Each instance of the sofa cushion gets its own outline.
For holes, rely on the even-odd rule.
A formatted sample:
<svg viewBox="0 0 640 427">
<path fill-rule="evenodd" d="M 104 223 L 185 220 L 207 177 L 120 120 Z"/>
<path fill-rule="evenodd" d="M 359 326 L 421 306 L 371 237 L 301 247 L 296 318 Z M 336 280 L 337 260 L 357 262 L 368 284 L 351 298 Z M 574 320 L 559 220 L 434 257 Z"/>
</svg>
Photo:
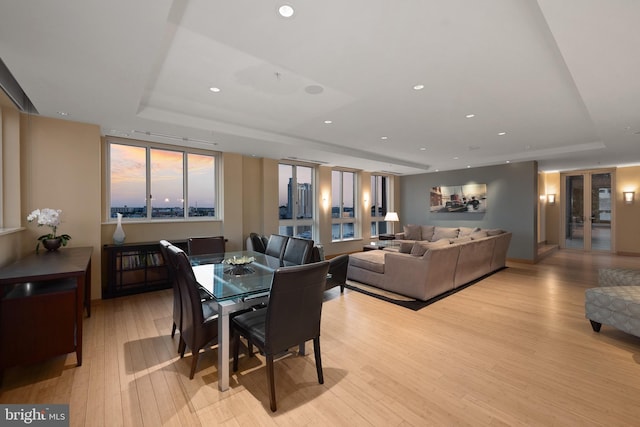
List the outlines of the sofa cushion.
<svg viewBox="0 0 640 427">
<path fill-rule="evenodd" d="M 414 243 L 412 242 L 401 242 L 398 251 L 401 253 L 411 253 L 412 247 L 413 249 Z"/>
<path fill-rule="evenodd" d="M 434 233 L 435 227 L 436 226 L 422 225 L 421 228 L 421 240 L 431 241 Z"/>
<path fill-rule="evenodd" d="M 471 233 L 469 237 L 471 237 L 472 240 L 475 240 L 488 237 L 488 235 L 487 231 L 483 230 L 479 230 L 481 231 L 478 231 Z"/>
<path fill-rule="evenodd" d="M 457 238 L 459 233 L 459 228 L 441 227 L 436 226 L 433 237 L 432 237 L 431 241 L 437 241 L 441 239 L 448 239 Z"/>
<path fill-rule="evenodd" d="M 409 240 L 422 240 L 421 230 L 421 226 L 419 225 L 408 224 L 408 225 L 403 226 L 404 234 L 404 239 Z"/>
<path fill-rule="evenodd" d="M 379 250 L 373 250 L 369 251 L 361 252 L 350 254 L 349 259 L 349 266 L 359 267 L 360 268 L 378 273 L 384 273 L 384 261 L 385 251 Z"/>
</svg>

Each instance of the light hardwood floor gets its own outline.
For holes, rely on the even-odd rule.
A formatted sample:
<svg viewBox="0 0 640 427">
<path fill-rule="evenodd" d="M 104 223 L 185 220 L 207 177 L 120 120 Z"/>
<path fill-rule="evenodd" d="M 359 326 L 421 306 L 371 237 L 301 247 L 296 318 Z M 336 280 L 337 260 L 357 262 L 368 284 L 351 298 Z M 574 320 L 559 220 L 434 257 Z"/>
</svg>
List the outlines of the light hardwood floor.
<svg viewBox="0 0 640 427">
<path fill-rule="evenodd" d="M 325 385 L 317 384 L 311 343 L 307 343 L 307 357 L 289 355 L 275 363 L 278 410 L 274 415 L 269 408 L 263 357 L 240 359 L 240 371 L 231 378 L 231 390 L 223 394 L 217 390 L 216 349 L 207 350 L 201 357 L 195 379 L 188 380 L 191 355 L 181 360 L 176 354 L 177 338 L 171 340 L 171 290 L 104 301 L 95 305 L 91 319 L 85 319 L 84 366 L 76 368 L 74 354 L 30 367 L 8 369 L 0 394 L 1 403 L 70 403 L 71 426 L 252 425 L 385 425 L 439 425 L 628 426 L 640 424 L 640 339 L 604 325 L 600 334 L 594 333 L 584 315 L 584 289 L 596 286 L 598 267 L 616 266 L 640 268 L 640 258 L 557 251 L 536 265 L 509 263 L 507 268 L 466 289 L 416 312 L 348 290 L 342 296 L 337 289 L 327 292 L 322 321 L 322 351 Z"/>
</svg>

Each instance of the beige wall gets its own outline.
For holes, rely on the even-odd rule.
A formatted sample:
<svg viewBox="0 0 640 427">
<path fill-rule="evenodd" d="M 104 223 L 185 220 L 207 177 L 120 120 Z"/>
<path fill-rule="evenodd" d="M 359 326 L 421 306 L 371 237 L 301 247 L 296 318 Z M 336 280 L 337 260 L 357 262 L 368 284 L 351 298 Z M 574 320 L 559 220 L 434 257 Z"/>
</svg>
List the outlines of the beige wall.
<svg viewBox="0 0 640 427">
<path fill-rule="evenodd" d="M 616 251 L 621 254 L 636 255 L 640 255 L 640 166 L 625 167 L 616 169 L 616 188 L 614 191 L 615 199 L 615 214 L 616 224 L 615 233 Z M 635 191 L 635 199 L 633 204 L 625 204 L 623 198 L 623 191 Z"/>
<path fill-rule="evenodd" d="M 539 203 L 544 206 L 540 209 L 544 214 L 544 240 L 547 244 L 558 245 L 560 240 L 560 216 L 561 212 L 560 205 L 561 198 L 560 173 L 555 172 L 551 173 L 545 173 L 540 176 L 541 182 L 539 186 L 539 195 L 556 194 L 556 202 L 553 206 L 545 200 Z"/>
</svg>

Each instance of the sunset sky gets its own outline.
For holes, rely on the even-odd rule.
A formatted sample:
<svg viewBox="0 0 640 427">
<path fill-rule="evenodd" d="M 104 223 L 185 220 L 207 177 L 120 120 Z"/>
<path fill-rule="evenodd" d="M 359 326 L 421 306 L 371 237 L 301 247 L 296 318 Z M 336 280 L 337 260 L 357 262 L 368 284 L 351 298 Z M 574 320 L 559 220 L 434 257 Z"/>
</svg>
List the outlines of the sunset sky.
<svg viewBox="0 0 640 427">
<path fill-rule="evenodd" d="M 146 205 L 146 148 L 117 144 L 111 144 L 111 153 L 110 157 L 111 165 L 111 206 L 116 207 L 126 206 L 131 207 L 141 207 Z M 152 207 L 173 207 L 182 206 L 183 197 L 183 153 L 167 150 L 151 149 L 151 193 L 153 198 Z M 213 207 L 215 199 L 215 180 L 214 157 L 189 153 L 187 155 L 189 168 L 188 179 L 189 201 L 191 206 L 205 207 Z"/>
</svg>

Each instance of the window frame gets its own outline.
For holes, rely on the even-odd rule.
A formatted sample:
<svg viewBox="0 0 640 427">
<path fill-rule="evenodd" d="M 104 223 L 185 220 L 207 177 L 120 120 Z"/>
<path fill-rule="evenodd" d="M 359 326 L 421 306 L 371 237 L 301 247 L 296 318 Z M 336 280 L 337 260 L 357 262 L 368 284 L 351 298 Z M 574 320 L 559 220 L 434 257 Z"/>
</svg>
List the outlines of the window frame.
<svg viewBox="0 0 640 427">
<path fill-rule="evenodd" d="M 293 202 L 292 219 L 280 218 L 280 213 L 278 212 L 278 224 L 279 234 L 288 235 L 281 229 L 291 227 L 293 231 L 293 236 L 301 236 L 297 231 L 299 227 L 304 227 L 311 226 L 311 231 L 310 236 L 303 236 L 314 240 L 318 240 L 318 223 L 317 182 L 317 165 L 295 162 L 286 162 L 280 161 L 278 164 L 278 180 L 280 180 L 280 166 L 288 166 L 292 168 L 292 172 L 291 177 L 293 184 L 296 188 L 298 184 L 297 175 L 298 177 L 297 168 L 302 167 L 311 169 L 311 199 L 313 202 L 313 206 L 311 210 L 312 214 L 312 218 L 299 218 L 298 211 L 300 204 L 298 195 L 298 191 L 292 191 L 291 204 Z M 280 197 L 280 187 L 278 190 L 278 201 Z M 278 210 L 280 209 L 280 203 L 278 203 Z"/>
<path fill-rule="evenodd" d="M 338 168 L 334 168 L 331 172 L 331 202 L 330 206 L 331 214 L 331 242 L 351 241 L 361 237 L 360 226 L 361 215 L 359 213 L 358 183 L 360 178 L 359 173 L 353 170 Z M 353 216 L 347 217 L 344 216 L 344 174 L 348 173 L 353 175 L 353 187 L 352 191 L 353 195 Z M 334 184 L 333 180 L 335 171 L 340 174 L 339 195 L 334 194 L 333 190 Z M 349 237 L 344 237 L 344 224 L 353 223 L 353 236 Z M 333 217 L 334 200 L 339 200 L 339 217 Z M 340 238 L 335 239 L 333 233 L 333 227 L 338 224 L 340 228 Z"/>
<path fill-rule="evenodd" d="M 222 209 L 220 189 L 221 185 L 221 179 L 220 152 L 211 150 L 165 144 L 148 141 L 128 139 L 113 137 L 107 137 L 104 144 L 105 162 L 105 195 L 106 201 L 104 215 L 108 223 L 117 222 L 117 217 L 111 217 L 111 165 L 110 148 L 112 144 L 145 148 L 145 182 L 146 216 L 141 218 L 123 217 L 123 221 L 130 222 L 150 222 L 154 223 L 165 222 L 184 222 L 217 221 L 222 220 Z M 153 217 L 152 201 L 150 197 L 151 185 L 151 149 L 182 153 L 182 172 L 183 178 L 182 182 L 184 199 L 183 208 L 183 217 Z M 214 204 L 215 216 L 189 216 L 189 182 L 188 155 L 193 154 L 212 157 L 214 161 L 214 181 L 213 188 L 215 192 Z"/>
<path fill-rule="evenodd" d="M 393 211 L 392 202 L 392 190 L 393 176 L 386 174 L 377 173 L 375 174 L 371 174 L 371 217 L 370 227 L 371 233 L 371 237 L 377 237 L 382 234 L 386 234 L 390 231 L 387 228 L 388 225 L 384 218 L 387 212 Z M 375 208 L 378 204 L 378 185 L 377 178 L 380 178 L 381 183 L 380 194 L 381 199 L 380 204 L 382 210 L 381 215 L 377 215 Z M 384 232 L 380 232 L 381 225 L 384 225 Z M 374 179 L 376 183 L 374 186 Z"/>
</svg>

